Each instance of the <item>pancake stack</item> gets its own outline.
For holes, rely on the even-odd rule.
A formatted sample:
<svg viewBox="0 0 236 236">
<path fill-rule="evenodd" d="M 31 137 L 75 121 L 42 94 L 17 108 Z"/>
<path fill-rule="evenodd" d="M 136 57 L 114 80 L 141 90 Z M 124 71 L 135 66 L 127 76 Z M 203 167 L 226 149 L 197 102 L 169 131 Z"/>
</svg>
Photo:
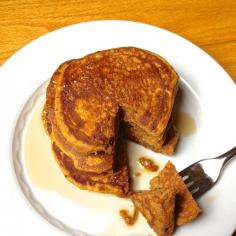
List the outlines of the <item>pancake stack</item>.
<svg viewBox="0 0 236 236">
<path fill-rule="evenodd" d="M 178 86 L 178 76 L 171 66 L 161 57 L 148 51 L 132 47 L 119 48 L 101 51 L 90 54 L 80 59 L 71 60 L 64 63 L 58 68 L 52 77 L 47 89 L 46 102 L 42 115 L 42 119 L 46 130 L 51 139 L 55 157 L 66 177 L 80 188 L 90 190 L 114 194 L 120 196 L 126 196 L 130 191 L 130 179 L 128 169 L 128 161 L 124 141 L 125 137 L 153 150 L 168 155 L 172 154 L 178 141 L 179 135 L 172 123 L 171 115 Z"/>
</svg>

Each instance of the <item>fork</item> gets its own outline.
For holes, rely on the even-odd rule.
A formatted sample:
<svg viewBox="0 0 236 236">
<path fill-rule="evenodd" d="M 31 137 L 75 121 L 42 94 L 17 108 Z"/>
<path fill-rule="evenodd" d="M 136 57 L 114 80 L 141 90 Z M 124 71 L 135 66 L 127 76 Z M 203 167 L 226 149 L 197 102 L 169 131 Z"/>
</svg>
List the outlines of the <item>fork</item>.
<svg viewBox="0 0 236 236">
<path fill-rule="evenodd" d="M 180 172 L 179 173 L 189 190 L 192 194 L 194 198 L 197 198 L 201 196 L 215 185 L 219 179 L 224 168 L 229 161 L 236 157 L 236 147 L 233 148 L 227 152 L 219 156 L 214 158 L 204 159 L 194 163 Z"/>
</svg>

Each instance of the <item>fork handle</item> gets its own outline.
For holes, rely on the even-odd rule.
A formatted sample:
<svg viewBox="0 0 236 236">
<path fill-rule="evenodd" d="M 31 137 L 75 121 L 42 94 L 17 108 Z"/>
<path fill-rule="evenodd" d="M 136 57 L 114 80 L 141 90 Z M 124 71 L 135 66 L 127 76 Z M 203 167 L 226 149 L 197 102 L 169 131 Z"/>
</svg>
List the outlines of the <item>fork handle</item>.
<svg viewBox="0 0 236 236">
<path fill-rule="evenodd" d="M 225 153 L 218 157 L 221 159 L 224 159 L 223 166 L 224 166 L 231 160 L 236 157 L 236 145 L 235 147 Z"/>
</svg>

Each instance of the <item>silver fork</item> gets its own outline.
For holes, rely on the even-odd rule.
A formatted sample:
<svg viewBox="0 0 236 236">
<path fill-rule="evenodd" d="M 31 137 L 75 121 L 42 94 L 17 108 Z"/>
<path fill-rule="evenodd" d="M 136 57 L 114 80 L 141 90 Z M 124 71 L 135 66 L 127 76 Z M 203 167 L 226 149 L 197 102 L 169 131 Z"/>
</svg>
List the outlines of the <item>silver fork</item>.
<svg viewBox="0 0 236 236">
<path fill-rule="evenodd" d="M 191 165 L 183 170 L 179 173 L 187 186 L 189 190 L 192 194 L 194 198 L 197 198 L 201 196 L 206 192 L 212 188 L 216 183 L 218 181 L 223 169 L 229 161 L 236 157 L 236 147 L 233 148 L 227 152 L 217 157 L 208 159 L 204 159 L 197 162 Z"/>
</svg>

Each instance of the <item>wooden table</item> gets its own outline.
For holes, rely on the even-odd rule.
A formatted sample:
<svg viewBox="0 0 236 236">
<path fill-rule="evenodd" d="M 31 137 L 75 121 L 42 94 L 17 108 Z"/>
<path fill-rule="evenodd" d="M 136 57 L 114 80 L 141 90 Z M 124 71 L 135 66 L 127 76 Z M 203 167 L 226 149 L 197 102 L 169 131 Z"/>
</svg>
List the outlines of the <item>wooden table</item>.
<svg viewBox="0 0 236 236">
<path fill-rule="evenodd" d="M 104 19 L 122 19 L 143 22 L 162 27 L 181 35 L 201 47 L 217 60 L 222 65 L 236 82 L 236 1 L 228 0 L 194 0 L 190 1 L 186 0 L 172 0 L 168 1 L 164 0 L 128 0 L 63 0 L 52 0 L 48 1 L 38 0 L 0 0 L 0 63 L 2 63 L 17 50 L 32 40 L 48 32 L 63 26 L 86 21 Z"/>
<path fill-rule="evenodd" d="M 64 26 L 80 22 L 104 19 L 122 19 L 147 23 L 168 29 L 186 38 L 201 47 L 218 61 L 236 82 L 236 1 L 228 0 L 172 0 L 168 1 L 164 0 L 83 0 L 51 0 L 47 1 L 39 0 L 30 0 L 26 1 L 20 0 L 0 0 L 0 63 L 2 63 L 20 48 L 32 40 L 46 33 Z"/>
</svg>

